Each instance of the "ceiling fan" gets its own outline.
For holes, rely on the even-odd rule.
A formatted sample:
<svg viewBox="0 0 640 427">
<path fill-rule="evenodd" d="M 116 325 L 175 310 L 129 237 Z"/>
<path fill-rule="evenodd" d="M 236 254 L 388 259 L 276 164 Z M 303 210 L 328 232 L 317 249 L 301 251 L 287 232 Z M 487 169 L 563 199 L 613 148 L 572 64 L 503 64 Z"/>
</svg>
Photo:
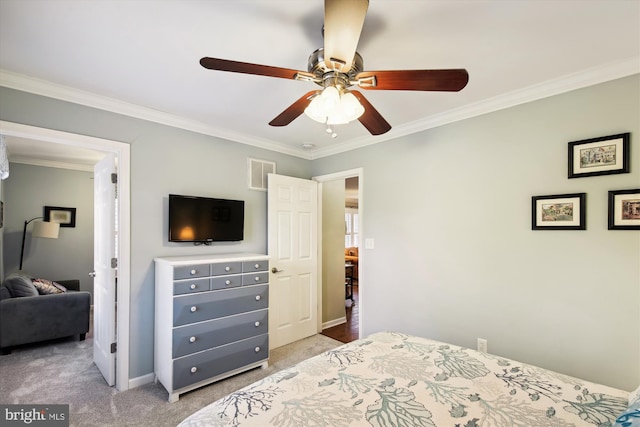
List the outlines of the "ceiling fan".
<svg viewBox="0 0 640 427">
<path fill-rule="evenodd" d="M 346 123 L 356 119 L 373 135 L 384 134 L 390 130 L 391 126 L 364 96 L 360 91 L 349 89 L 353 85 L 365 90 L 450 91 L 457 92 L 466 86 L 469 76 L 465 69 L 363 71 L 363 59 L 356 50 L 369 4 L 369 0 L 325 0 L 324 9 L 324 46 L 311 54 L 308 61 L 308 71 L 304 71 L 209 57 L 203 57 L 199 63 L 207 69 L 313 82 L 323 87 L 324 89 L 309 91 L 287 108 L 270 122 L 270 126 L 286 126 L 303 113 L 315 120 L 327 124 L 328 132 L 332 132 L 330 125 Z"/>
</svg>

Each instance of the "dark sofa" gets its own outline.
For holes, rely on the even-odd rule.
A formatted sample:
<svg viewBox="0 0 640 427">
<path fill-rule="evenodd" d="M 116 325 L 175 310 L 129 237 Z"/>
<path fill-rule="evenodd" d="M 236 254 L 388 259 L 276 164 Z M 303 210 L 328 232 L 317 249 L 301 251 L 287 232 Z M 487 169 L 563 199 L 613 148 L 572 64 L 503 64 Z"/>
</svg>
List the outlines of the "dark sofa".
<svg viewBox="0 0 640 427">
<path fill-rule="evenodd" d="M 37 279 L 22 271 L 8 275 L 0 286 L 0 355 L 10 354 L 13 346 L 78 335 L 80 340 L 84 340 L 89 329 L 91 296 L 89 292 L 79 291 L 79 280 L 55 281 L 67 289 L 63 293 L 43 294 L 42 285 L 47 280 Z M 34 284 L 34 279 L 40 287 L 40 293 Z"/>
</svg>

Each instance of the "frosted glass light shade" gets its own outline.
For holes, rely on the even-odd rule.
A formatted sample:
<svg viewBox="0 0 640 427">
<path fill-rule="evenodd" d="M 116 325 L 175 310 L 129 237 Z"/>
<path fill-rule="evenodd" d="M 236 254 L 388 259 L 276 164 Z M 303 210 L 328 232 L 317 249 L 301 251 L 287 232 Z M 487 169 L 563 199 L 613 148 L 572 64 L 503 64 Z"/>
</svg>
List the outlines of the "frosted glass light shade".
<svg viewBox="0 0 640 427">
<path fill-rule="evenodd" d="M 329 116 L 327 123 L 330 124 L 344 124 L 357 119 L 364 113 L 364 108 L 353 94 L 349 92 L 344 92 L 340 98 L 340 103 L 332 112 Z"/>
<path fill-rule="evenodd" d="M 333 125 L 336 124 L 344 124 L 357 119 L 364 113 L 364 108 L 353 94 L 345 91 L 341 96 L 336 87 L 328 86 L 322 93 L 314 98 L 305 110 L 305 114 L 312 119 L 320 123 Z"/>
<path fill-rule="evenodd" d="M 57 239 L 59 235 L 60 223 L 37 221 L 39 222 L 34 222 L 34 228 L 33 226 L 32 236 L 35 237 L 52 238 Z"/>
</svg>

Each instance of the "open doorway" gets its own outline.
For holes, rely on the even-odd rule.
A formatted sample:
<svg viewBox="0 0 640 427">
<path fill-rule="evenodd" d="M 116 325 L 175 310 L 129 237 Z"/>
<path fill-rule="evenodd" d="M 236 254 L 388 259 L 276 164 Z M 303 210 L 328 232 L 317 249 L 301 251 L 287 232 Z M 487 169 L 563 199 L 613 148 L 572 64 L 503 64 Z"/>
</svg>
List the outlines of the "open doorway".
<svg viewBox="0 0 640 427">
<path fill-rule="evenodd" d="M 362 181 L 362 170 L 359 169 L 313 178 L 320 182 L 322 226 L 322 272 L 321 276 L 322 300 L 322 334 L 343 342 L 350 342 L 360 337 L 361 291 L 361 259 L 359 251 L 362 219 L 361 211 L 362 199 L 361 187 Z"/>
<path fill-rule="evenodd" d="M 117 326 L 117 341 L 114 346 L 119 354 L 113 367 L 115 378 L 115 385 L 117 390 L 127 390 L 129 386 L 129 334 L 130 254 L 129 250 L 130 244 L 130 160 L 129 145 L 124 143 L 46 129 L 9 122 L 0 121 L 0 133 L 6 137 L 38 142 L 49 149 L 59 148 L 63 150 L 75 147 L 79 149 L 99 151 L 105 153 L 112 154 L 118 161 L 118 170 L 117 191 L 119 196 L 118 211 L 118 240 L 117 244 L 118 262 L 118 277 L 117 298 L 118 302 L 117 319 L 113 319 Z M 105 240 L 104 236 L 94 235 L 94 241 Z M 113 306 L 115 313 L 115 300 Z M 94 324 L 94 330 L 98 325 Z"/>
</svg>

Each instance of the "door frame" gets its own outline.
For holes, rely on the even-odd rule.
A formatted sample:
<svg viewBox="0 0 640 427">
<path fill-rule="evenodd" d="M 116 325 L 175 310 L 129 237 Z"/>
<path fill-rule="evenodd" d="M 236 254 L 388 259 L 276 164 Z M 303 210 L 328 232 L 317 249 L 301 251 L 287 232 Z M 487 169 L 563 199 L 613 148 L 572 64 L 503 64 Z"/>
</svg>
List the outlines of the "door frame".
<svg viewBox="0 0 640 427">
<path fill-rule="evenodd" d="M 0 134 L 77 147 L 115 154 L 118 166 L 117 192 L 118 196 L 118 272 L 116 330 L 117 353 L 116 362 L 116 390 L 120 391 L 129 390 L 129 335 L 130 313 L 130 161 L 130 145 L 126 143 L 27 125 L 4 121 L 0 121 Z"/>
<path fill-rule="evenodd" d="M 358 223 L 360 238 L 360 246 L 362 246 L 364 233 L 363 220 L 363 189 L 364 187 L 363 168 L 357 168 L 324 175 L 315 176 L 311 179 L 319 183 L 318 190 L 318 212 L 319 214 L 318 227 L 319 244 L 318 253 L 318 324 L 317 329 L 319 334 L 322 330 L 322 304 L 324 303 L 322 299 L 323 286 L 322 269 L 323 262 L 322 255 L 322 220 L 321 216 L 322 210 L 322 201 L 323 183 L 338 180 L 344 180 L 347 178 L 358 177 Z M 365 298 L 363 296 L 363 288 L 359 286 L 359 303 L 359 320 L 358 329 L 359 337 L 362 337 L 363 321 L 363 310 Z M 365 264 L 364 260 L 366 257 L 365 251 L 359 249 L 358 256 L 358 286 L 361 283 Z"/>
</svg>

